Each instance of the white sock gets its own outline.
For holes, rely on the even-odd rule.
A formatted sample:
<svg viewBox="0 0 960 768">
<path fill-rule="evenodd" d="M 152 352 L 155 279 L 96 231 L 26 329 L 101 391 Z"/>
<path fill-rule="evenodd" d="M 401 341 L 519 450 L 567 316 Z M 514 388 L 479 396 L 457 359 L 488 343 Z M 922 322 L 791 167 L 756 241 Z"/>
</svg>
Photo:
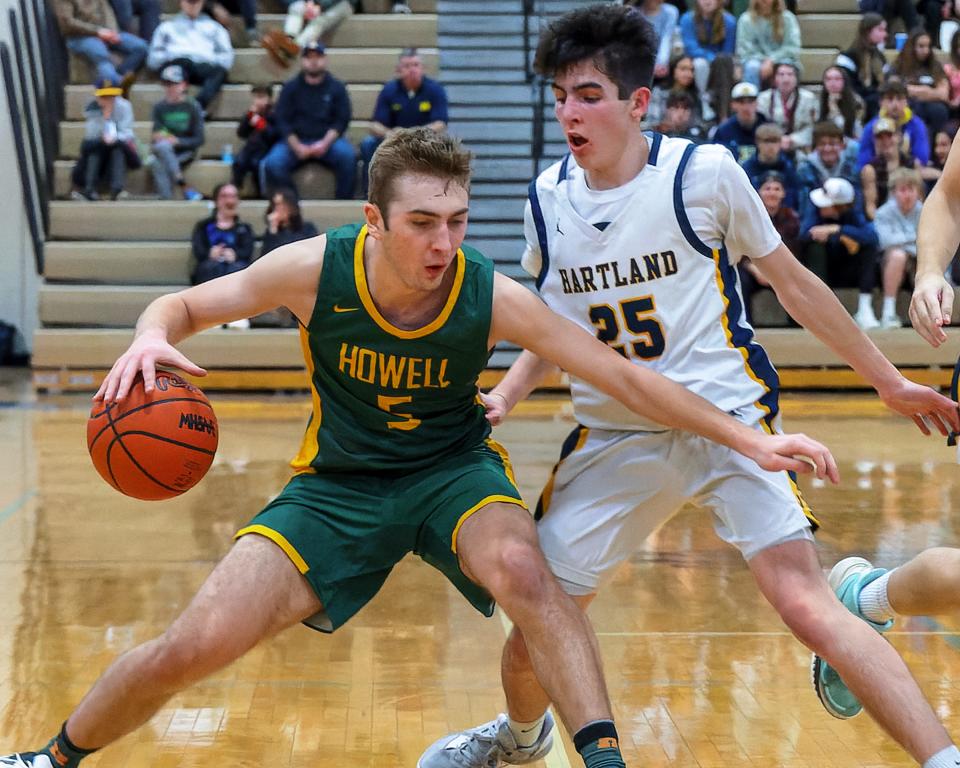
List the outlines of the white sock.
<svg viewBox="0 0 960 768">
<path fill-rule="evenodd" d="M 960 749 L 955 745 L 952 744 L 936 753 L 925 761 L 922 768 L 954 768 L 960 764 Z"/>
<path fill-rule="evenodd" d="M 884 296 L 882 306 L 882 316 L 885 318 L 891 318 L 895 316 L 896 312 L 896 297 Z"/>
<path fill-rule="evenodd" d="M 866 313 L 873 314 L 872 294 L 868 293 L 859 293 L 858 313 Z"/>
<path fill-rule="evenodd" d="M 890 570 L 863 588 L 859 595 L 858 600 L 861 613 L 871 620 L 877 623 L 883 623 L 893 618 L 895 614 L 890 605 L 887 592 L 887 587 L 890 576 L 894 571 Z"/>
<path fill-rule="evenodd" d="M 542 729 L 545 718 L 545 713 L 536 720 L 529 722 L 516 721 L 508 716 L 508 725 L 519 747 L 528 747 L 533 745 L 539 737 Z"/>
</svg>

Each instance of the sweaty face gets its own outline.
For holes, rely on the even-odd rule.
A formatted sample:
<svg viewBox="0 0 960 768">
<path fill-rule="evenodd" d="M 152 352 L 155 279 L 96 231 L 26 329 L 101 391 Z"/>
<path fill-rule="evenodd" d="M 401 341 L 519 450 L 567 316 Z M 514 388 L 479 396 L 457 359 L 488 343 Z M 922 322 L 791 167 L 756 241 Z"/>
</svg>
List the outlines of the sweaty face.
<svg viewBox="0 0 960 768">
<path fill-rule="evenodd" d="M 616 175 L 615 170 L 620 163 L 627 145 L 643 141 L 638 127 L 649 102 L 649 89 L 639 88 L 625 100 L 620 99 L 616 85 L 590 61 L 583 61 L 556 75 L 551 87 L 556 100 L 555 113 L 571 152 L 580 166 L 586 170 L 592 185 L 592 175 Z"/>
<path fill-rule="evenodd" d="M 416 291 L 430 291 L 439 288 L 463 241 L 467 225 L 468 191 L 452 181 L 422 175 L 404 174 L 393 181 L 393 195 L 387 210 L 389 228 L 378 233 L 382 243 L 384 256 L 394 275 L 406 288 Z"/>
</svg>

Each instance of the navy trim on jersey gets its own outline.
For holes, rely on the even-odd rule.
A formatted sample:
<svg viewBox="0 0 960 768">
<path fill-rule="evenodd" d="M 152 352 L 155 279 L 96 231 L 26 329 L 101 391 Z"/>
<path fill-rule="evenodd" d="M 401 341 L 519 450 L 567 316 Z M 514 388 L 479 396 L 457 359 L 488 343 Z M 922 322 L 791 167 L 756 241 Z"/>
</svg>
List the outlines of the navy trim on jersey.
<svg viewBox="0 0 960 768">
<path fill-rule="evenodd" d="M 558 173 L 557 184 L 567 179 L 568 174 L 568 165 L 570 157 L 569 152 L 562 160 L 560 168 Z"/>
<path fill-rule="evenodd" d="M 548 494 L 552 494 L 552 489 L 556 474 L 561 464 L 577 447 L 586 428 L 582 424 L 577 424 L 564 440 L 562 444 L 558 460 L 552 469 L 551 474 L 544 489 L 539 496 L 534 515 L 534 520 L 538 521 L 542 518 L 546 511 L 547 500 L 543 497 Z"/>
<path fill-rule="evenodd" d="M 651 146 L 647 162 L 650 166 L 656 166 L 663 137 L 663 134 L 651 131 L 645 131 L 644 134 L 651 142 Z"/>
<path fill-rule="evenodd" d="M 549 264 L 549 257 L 546 227 L 536 188 L 537 181 L 535 177 L 530 183 L 528 189 L 528 195 L 531 205 L 531 209 L 541 253 L 541 265 L 540 270 L 535 280 L 535 286 L 539 292 L 547 275 Z"/>
<path fill-rule="evenodd" d="M 701 240 L 694 231 L 685 210 L 682 195 L 682 182 L 685 169 L 698 145 L 689 142 L 683 153 L 675 174 L 673 196 L 675 212 L 682 233 L 693 248 L 708 258 L 713 259 L 713 249 Z"/>
</svg>

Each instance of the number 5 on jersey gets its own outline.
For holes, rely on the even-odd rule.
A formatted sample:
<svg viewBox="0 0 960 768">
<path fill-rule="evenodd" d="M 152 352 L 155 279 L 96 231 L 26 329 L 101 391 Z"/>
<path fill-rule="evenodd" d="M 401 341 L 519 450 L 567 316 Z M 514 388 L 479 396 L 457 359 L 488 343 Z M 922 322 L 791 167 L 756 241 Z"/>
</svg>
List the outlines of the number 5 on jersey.
<svg viewBox="0 0 960 768">
<path fill-rule="evenodd" d="M 635 357 L 645 360 L 652 360 L 661 356 L 665 348 L 665 340 L 662 324 L 651 314 L 656 310 L 653 296 L 644 296 L 636 298 L 624 300 L 619 303 L 619 314 L 612 306 L 604 304 L 590 306 L 589 313 L 590 321 L 597 329 L 597 338 L 626 358 Z M 626 345 L 618 343 L 622 326 L 637 339 L 629 343 L 629 352 Z"/>
<path fill-rule="evenodd" d="M 378 395 L 377 400 L 377 407 L 393 416 L 399 417 L 403 420 L 395 421 L 387 421 L 388 428 L 406 431 L 412 430 L 416 428 L 421 424 L 421 420 L 413 417 L 411 413 L 404 413 L 391 410 L 394 406 L 412 402 L 412 396 L 392 396 Z"/>
</svg>

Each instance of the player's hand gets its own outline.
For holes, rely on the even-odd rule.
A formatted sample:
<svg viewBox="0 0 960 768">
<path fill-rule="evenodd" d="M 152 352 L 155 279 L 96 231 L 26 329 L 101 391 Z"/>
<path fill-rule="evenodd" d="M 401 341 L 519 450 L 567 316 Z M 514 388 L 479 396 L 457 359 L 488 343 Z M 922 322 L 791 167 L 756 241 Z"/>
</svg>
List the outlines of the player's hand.
<svg viewBox="0 0 960 768">
<path fill-rule="evenodd" d="M 161 336 L 149 333 L 143 333 L 135 339 L 126 352 L 116 361 L 93 398 L 94 401 L 101 401 L 107 404 L 119 402 L 126 398 L 138 373 L 142 373 L 145 393 L 154 390 L 157 364 L 169 365 L 196 376 L 206 376 L 206 371 L 196 365 Z"/>
<path fill-rule="evenodd" d="M 759 439 L 754 450 L 746 454 L 762 468 L 769 471 L 791 471 L 804 474 L 813 472 L 818 479 L 828 479 L 835 484 L 839 482 L 839 473 L 836 462 L 829 449 L 824 445 L 801 433 L 791 434 L 766 434 L 756 433 Z"/>
<path fill-rule="evenodd" d="M 484 406 L 486 419 L 492 426 L 496 426 L 503 422 L 509 410 L 506 398 L 501 394 L 494 392 L 486 394 L 480 392 L 479 396 Z"/>
<path fill-rule="evenodd" d="M 924 435 L 931 434 L 928 424 L 932 424 L 944 437 L 951 431 L 960 432 L 960 416 L 957 409 L 957 403 L 928 387 L 920 385 L 901 377 L 894 386 L 878 393 L 887 407 L 896 412 L 913 420 Z"/>
<path fill-rule="evenodd" d="M 914 290 L 909 310 L 909 317 L 914 328 L 932 347 L 938 347 L 948 339 L 942 327 L 950 324 L 954 297 L 954 289 L 942 274 L 925 274 L 916 278 Z"/>
</svg>

